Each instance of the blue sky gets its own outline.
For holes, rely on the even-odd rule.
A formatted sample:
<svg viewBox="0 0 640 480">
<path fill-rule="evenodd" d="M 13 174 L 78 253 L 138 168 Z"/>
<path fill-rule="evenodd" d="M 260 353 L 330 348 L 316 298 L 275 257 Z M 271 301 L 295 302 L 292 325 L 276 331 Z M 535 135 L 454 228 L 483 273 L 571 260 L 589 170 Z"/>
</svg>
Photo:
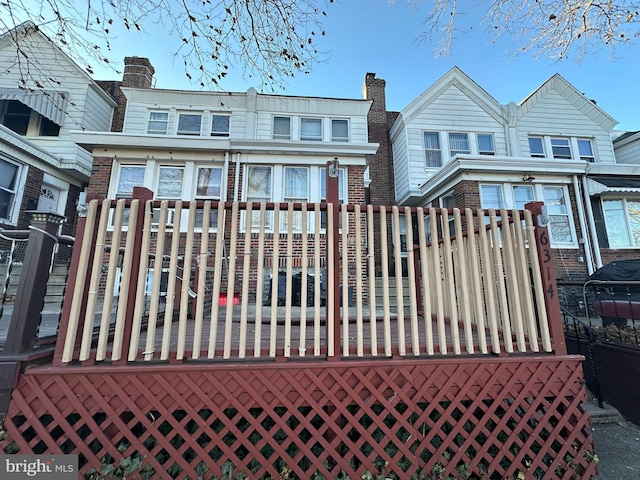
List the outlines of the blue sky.
<svg viewBox="0 0 640 480">
<path fill-rule="evenodd" d="M 619 122 L 616 129 L 640 130 L 640 40 L 636 45 L 617 49 L 614 59 L 606 46 L 577 63 L 570 59 L 559 62 L 551 59 L 536 59 L 528 53 L 513 57 L 517 47 L 508 37 L 494 44 L 482 26 L 478 25 L 470 32 L 459 34 L 449 57 L 435 57 L 433 44 L 417 41 L 428 6 L 418 11 L 410 11 L 401 0 L 391 6 L 384 0 L 344 0 L 329 6 L 324 24 L 326 36 L 318 45 L 319 50 L 327 51 L 326 61 L 315 65 L 311 73 L 289 80 L 287 88 L 278 94 L 346 98 L 361 98 L 361 89 L 365 74 L 371 72 L 386 80 L 387 110 L 401 110 L 452 67 L 457 66 L 501 103 L 519 102 L 557 72 Z M 199 89 L 187 81 L 179 59 L 174 59 L 170 53 L 174 41 L 162 40 L 146 33 L 129 35 L 124 33 L 113 44 L 113 59 L 134 55 L 148 57 L 156 70 L 156 88 Z M 256 83 L 242 79 L 239 69 L 222 86 L 227 91 L 244 91 Z M 96 69 L 96 79 L 118 78 L 113 71 Z"/>
</svg>

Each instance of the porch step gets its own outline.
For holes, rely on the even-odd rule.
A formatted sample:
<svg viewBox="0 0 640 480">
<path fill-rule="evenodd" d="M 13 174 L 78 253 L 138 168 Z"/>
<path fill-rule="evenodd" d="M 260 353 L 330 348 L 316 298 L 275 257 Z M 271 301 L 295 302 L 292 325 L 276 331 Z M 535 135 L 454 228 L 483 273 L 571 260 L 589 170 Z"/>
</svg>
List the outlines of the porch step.
<svg viewBox="0 0 640 480">
<path fill-rule="evenodd" d="M 47 290 L 45 298 L 45 303 L 60 303 L 65 292 L 67 279 L 67 265 L 54 265 L 49 277 L 47 284 Z M 22 263 L 14 263 L 10 273 L 9 284 L 7 290 L 7 299 L 15 298 L 19 287 L 20 277 L 22 270 Z M 0 267 L 0 280 L 1 284 L 0 293 L 4 290 L 4 283 L 6 280 L 7 265 L 3 263 Z"/>
<path fill-rule="evenodd" d="M 597 398 L 589 391 L 587 391 L 587 401 L 585 404 L 585 408 L 589 413 L 591 421 L 591 424 L 599 424 L 618 423 L 624 421 L 624 420 L 618 410 L 607 402 L 603 402 L 603 408 L 599 408 Z"/>
<path fill-rule="evenodd" d="M 398 291 L 395 277 L 389 277 L 389 286 L 388 295 L 390 307 L 393 308 L 398 306 Z M 385 295 L 385 292 L 381 284 L 382 280 L 381 278 L 376 278 L 376 305 L 381 306 L 383 303 L 383 299 Z M 403 304 L 406 308 L 409 304 L 409 278 L 402 278 Z"/>
</svg>

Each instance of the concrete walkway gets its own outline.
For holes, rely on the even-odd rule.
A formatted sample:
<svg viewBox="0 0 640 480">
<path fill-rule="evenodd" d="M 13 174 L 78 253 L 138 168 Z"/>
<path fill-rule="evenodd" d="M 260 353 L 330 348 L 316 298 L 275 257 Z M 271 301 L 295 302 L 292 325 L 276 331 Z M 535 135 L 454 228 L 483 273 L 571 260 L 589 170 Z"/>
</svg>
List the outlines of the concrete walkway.
<svg viewBox="0 0 640 480">
<path fill-rule="evenodd" d="M 595 445 L 595 450 L 599 458 L 599 471 L 598 480 L 640 480 L 640 427 L 624 420 L 615 408 L 605 402 L 603 410 L 599 408 L 596 399 L 588 392 L 589 400 L 587 404 L 592 423 L 592 433 Z"/>
</svg>

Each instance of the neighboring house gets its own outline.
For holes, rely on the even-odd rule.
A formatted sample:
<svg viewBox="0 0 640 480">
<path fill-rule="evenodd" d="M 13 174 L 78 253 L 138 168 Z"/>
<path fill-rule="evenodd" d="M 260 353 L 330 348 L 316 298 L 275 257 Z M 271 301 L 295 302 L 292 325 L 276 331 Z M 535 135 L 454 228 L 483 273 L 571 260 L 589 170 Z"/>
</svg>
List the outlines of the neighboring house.
<svg viewBox="0 0 640 480">
<path fill-rule="evenodd" d="M 24 210 L 40 210 L 51 211 L 66 217 L 63 233 L 74 233 L 78 197 L 88 184 L 92 159 L 89 152 L 75 144 L 70 135 L 71 130 L 109 131 L 116 102 L 82 69 L 31 23 L 26 23 L 0 36 L 0 160 L 0 228 L 26 228 L 30 220 Z"/>
<path fill-rule="evenodd" d="M 554 75 L 519 104 L 502 105 L 460 70 L 454 67 L 400 112 L 389 133 L 392 147 L 396 202 L 400 205 L 469 208 L 522 208 L 529 201 L 543 201 L 548 209 L 551 241 L 556 253 L 556 276 L 563 281 L 581 280 L 608 261 L 638 256 L 631 235 L 623 239 L 620 231 L 625 228 L 633 232 L 634 220 L 626 216 L 633 206 L 627 197 L 619 195 L 627 188 L 622 178 L 640 178 L 640 167 L 617 164 L 611 137 L 616 121 L 559 75 Z M 599 181 L 606 191 L 594 189 L 593 180 Z"/>
</svg>

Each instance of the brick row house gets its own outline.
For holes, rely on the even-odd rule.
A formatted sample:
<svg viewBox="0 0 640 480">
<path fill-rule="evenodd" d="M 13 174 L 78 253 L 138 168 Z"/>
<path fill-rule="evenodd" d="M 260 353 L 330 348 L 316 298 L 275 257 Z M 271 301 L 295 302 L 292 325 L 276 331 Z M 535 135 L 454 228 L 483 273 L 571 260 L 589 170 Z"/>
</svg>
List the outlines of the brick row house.
<svg viewBox="0 0 640 480">
<path fill-rule="evenodd" d="M 378 151 L 377 155 L 392 159 L 395 201 L 399 205 L 469 208 L 520 209 L 529 201 L 543 201 L 547 209 L 552 243 L 556 258 L 556 276 L 561 281 L 582 281 L 598 268 L 611 261 L 637 257 L 640 245 L 638 225 L 640 221 L 637 196 L 640 192 L 640 168 L 638 164 L 638 134 L 627 134 L 612 143 L 614 119 L 559 75 L 554 75 L 521 102 L 502 105 L 458 68 L 453 68 L 399 112 L 387 112 L 387 131 L 372 140 L 388 148 L 388 152 Z M 374 104 L 384 112 L 384 83 L 381 89 L 372 89 Z M 367 74 L 365 83 L 375 84 L 375 74 Z"/>
<path fill-rule="evenodd" d="M 86 72 L 31 23 L 26 23 L 0 36 L 0 152 L 0 227 L 7 229 L 26 229 L 31 218 L 24 211 L 31 210 L 49 211 L 66 217 L 61 228 L 66 235 L 74 232 L 78 199 L 88 184 L 92 163 L 91 155 L 72 140 L 69 132 L 76 130 L 110 131 L 112 115 L 116 103 Z"/>
</svg>

